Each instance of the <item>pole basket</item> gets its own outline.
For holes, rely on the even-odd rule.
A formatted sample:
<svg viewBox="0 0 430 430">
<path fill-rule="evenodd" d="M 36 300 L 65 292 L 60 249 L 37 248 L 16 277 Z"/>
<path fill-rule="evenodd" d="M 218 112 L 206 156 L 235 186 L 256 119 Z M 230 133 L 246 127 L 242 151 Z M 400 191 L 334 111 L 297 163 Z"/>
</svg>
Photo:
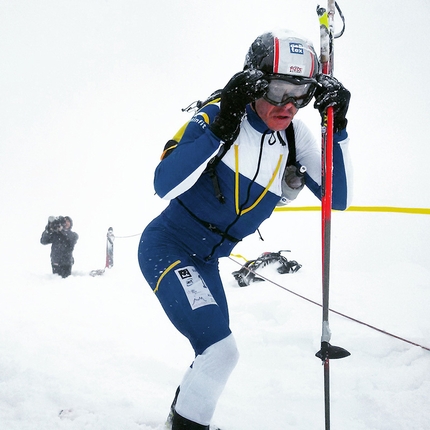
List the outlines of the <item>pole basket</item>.
<svg viewBox="0 0 430 430">
<path fill-rule="evenodd" d="M 334 346 L 329 343 L 330 342 L 321 342 L 321 349 L 314 355 L 319 358 L 324 362 L 328 359 L 338 359 L 347 357 L 351 354 L 347 350 L 343 348 L 338 346 Z"/>
</svg>

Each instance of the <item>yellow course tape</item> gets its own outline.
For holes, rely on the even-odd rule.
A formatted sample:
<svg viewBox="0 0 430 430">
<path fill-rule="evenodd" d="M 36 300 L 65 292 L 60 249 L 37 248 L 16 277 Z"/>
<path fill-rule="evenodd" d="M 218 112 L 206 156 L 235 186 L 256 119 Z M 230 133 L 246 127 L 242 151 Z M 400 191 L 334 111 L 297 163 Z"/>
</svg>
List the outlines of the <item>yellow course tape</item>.
<svg viewBox="0 0 430 430">
<path fill-rule="evenodd" d="M 402 213 L 421 214 L 430 215 L 430 208 L 413 208 L 401 207 L 379 206 L 351 206 L 345 210 L 348 212 L 385 212 Z M 322 207 L 318 206 L 313 206 L 291 207 L 286 206 L 284 207 L 279 207 L 275 208 L 275 212 L 292 211 L 320 211 Z M 340 210 L 335 212 L 341 212 Z"/>
<path fill-rule="evenodd" d="M 230 256 L 243 259 L 243 260 L 248 261 L 245 257 L 240 254 L 230 254 Z"/>
</svg>

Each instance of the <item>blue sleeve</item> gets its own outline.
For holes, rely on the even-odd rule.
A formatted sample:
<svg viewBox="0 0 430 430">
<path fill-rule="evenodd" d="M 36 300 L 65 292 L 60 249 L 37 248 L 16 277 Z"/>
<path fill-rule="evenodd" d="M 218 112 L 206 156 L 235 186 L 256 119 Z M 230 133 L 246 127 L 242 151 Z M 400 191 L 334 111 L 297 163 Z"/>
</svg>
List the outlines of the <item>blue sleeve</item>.
<svg viewBox="0 0 430 430">
<path fill-rule="evenodd" d="M 348 206 L 348 189 L 347 172 L 344 155 L 342 148 L 339 142 L 345 141 L 348 136 L 345 128 L 344 130 L 334 133 L 333 152 L 333 179 L 332 202 L 332 208 L 338 210 L 345 210 Z"/>
<path fill-rule="evenodd" d="M 218 112 L 219 108 L 217 104 L 211 104 L 206 106 L 195 115 L 189 122 L 176 148 L 164 159 L 160 162 L 155 171 L 154 182 L 154 187 L 157 194 L 161 197 L 169 200 L 178 196 L 190 188 L 197 180 L 205 169 L 207 164 L 217 153 L 221 145 L 220 139 L 213 134 L 208 126 L 213 120 Z"/>
<path fill-rule="evenodd" d="M 347 157 L 340 143 L 348 140 L 348 135 L 345 128 L 337 133 L 334 133 L 333 140 L 333 176 L 332 199 L 332 208 L 336 210 L 345 210 L 348 206 L 348 182 L 346 157 Z M 322 197 L 321 192 L 321 185 L 315 182 L 310 176 L 306 174 L 306 185 L 314 194 L 317 197 L 321 200 Z"/>
</svg>

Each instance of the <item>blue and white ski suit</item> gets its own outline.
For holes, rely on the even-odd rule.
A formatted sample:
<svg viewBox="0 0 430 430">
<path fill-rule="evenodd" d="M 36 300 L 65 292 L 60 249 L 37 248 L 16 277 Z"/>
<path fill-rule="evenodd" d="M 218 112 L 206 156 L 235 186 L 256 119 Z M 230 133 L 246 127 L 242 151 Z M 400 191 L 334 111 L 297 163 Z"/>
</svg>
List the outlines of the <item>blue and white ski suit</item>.
<svg viewBox="0 0 430 430">
<path fill-rule="evenodd" d="M 287 139 L 284 130 L 278 133 L 271 131 L 248 104 L 238 138 L 216 166 L 216 174 L 225 202 L 221 203 L 215 195 L 212 179 L 205 171 L 207 164 L 218 152 L 223 144 L 208 127 L 219 111 L 219 103 L 206 105 L 193 117 L 186 127 L 176 149 L 156 167 L 154 184 L 156 192 L 160 197 L 170 200 L 168 207 L 146 227 L 141 238 L 138 255 L 142 273 L 158 298 L 167 315 L 178 330 L 188 338 L 195 352 L 196 359 L 190 371 L 195 373 L 194 380 L 187 374 L 182 383 L 176 409 L 182 416 L 205 425 L 209 423 L 219 395 L 237 360 L 237 350 L 229 326 L 229 316 L 226 297 L 218 269 L 218 258 L 228 256 L 238 241 L 255 232 L 261 223 L 270 216 L 282 197 L 281 185 L 288 155 Z M 321 158 L 319 146 L 305 125 L 299 120 L 294 120 L 297 164 L 306 166 L 306 185 L 319 199 L 321 195 Z M 348 139 L 346 129 L 334 134 L 333 208 L 342 210 L 347 207 L 348 194 L 347 157 Z"/>
</svg>

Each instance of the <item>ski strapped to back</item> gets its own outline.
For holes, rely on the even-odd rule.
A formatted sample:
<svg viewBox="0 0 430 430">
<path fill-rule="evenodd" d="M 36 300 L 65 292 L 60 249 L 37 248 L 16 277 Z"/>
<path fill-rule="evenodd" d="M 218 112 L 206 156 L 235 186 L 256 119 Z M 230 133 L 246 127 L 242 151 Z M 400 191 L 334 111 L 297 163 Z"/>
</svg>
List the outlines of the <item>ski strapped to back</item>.
<svg viewBox="0 0 430 430">
<path fill-rule="evenodd" d="M 332 199 L 333 150 L 333 126 L 334 120 L 333 107 L 329 106 L 322 124 L 321 163 L 322 201 L 321 211 L 322 219 L 322 324 L 321 349 L 315 355 L 322 360 L 324 368 L 324 391 L 325 413 L 325 429 L 330 430 L 330 387 L 329 360 L 347 357 L 351 354 L 344 349 L 330 344 L 331 334 L 328 317 L 329 313 L 329 283 L 330 261 L 331 223 Z M 333 40 L 343 34 L 345 27 L 344 17 L 337 3 L 333 0 L 328 0 L 327 10 L 320 6 L 316 7 L 320 25 L 320 42 L 322 73 L 332 76 L 334 67 L 334 47 Z M 341 33 L 334 35 L 334 17 L 336 8 L 342 20 L 343 26 Z"/>
</svg>

